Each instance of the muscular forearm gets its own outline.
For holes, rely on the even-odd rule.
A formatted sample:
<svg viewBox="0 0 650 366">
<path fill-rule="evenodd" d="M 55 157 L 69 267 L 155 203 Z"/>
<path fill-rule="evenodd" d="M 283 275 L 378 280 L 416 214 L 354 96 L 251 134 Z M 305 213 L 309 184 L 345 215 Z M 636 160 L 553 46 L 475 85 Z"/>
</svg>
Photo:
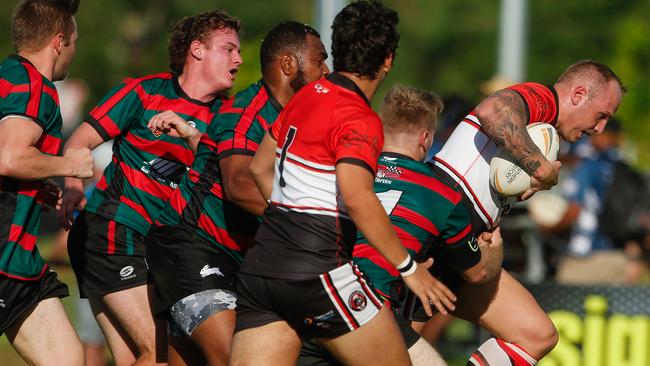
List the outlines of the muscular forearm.
<svg viewBox="0 0 650 366">
<path fill-rule="evenodd" d="M 408 254 L 396 234 L 389 219 L 386 214 L 384 209 L 374 193 L 369 194 L 359 192 L 353 203 L 346 201 L 346 206 L 348 213 L 359 230 L 373 247 L 394 266 L 402 262 Z"/>
<path fill-rule="evenodd" d="M 257 216 L 261 216 L 264 210 L 267 206 L 267 203 L 260 193 L 251 176 L 248 180 L 241 179 L 236 181 L 224 179 L 225 198 L 248 212 Z"/>
<path fill-rule="evenodd" d="M 498 274 L 501 270 L 503 255 L 503 245 L 480 244 L 479 246 L 481 257 L 479 263 L 464 272 L 463 276 L 465 280 L 471 283 L 482 283 L 488 281 Z"/>
<path fill-rule="evenodd" d="M 395 267 L 404 261 L 408 254 L 406 250 L 402 245 L 381 203 L 374 192 L 373 185 L 373 176 L 369 171 L 356 165 L 341 163 L 336 166 L 336 174 L 340 193 L 348 214 L 359 230 L 373 247 Z"/>
<path fill-rule="evenodd" d="M 75 168 L 67 157 L 53 156 L 42 153 L 34 147 L 23 147 L 23 148 L 0 152 L 2 156 L 0 164 L 0 175 L 23 180 L 38 180 L 51 177 L 74 175 Z"/>
<path fill-rule="evenodd" d="M 527 117 L 524 102 L 516 92 L 508 90 L 502 90 L 487 98 L 477 107 L 476 114 L 481 123 L 482 130 L 497 144 L 522 163 L 522 167 L 530 174 L 537 176 L 543 174 L 537 170 L 548 168 L 550 164 L 531 139 L 527 131 Z"/>
</svg>

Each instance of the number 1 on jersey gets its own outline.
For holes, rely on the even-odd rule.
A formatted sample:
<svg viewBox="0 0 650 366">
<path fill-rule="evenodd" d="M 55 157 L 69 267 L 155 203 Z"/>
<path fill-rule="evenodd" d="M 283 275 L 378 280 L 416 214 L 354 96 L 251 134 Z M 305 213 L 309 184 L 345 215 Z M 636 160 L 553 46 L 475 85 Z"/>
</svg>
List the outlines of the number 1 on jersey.
<svg viewBox="0 0 650 366">
<path fill-rule="evenodd" d="M 391 215 L 393 211 L 397 205 L 404 191 L 394 190 L 388 190 L 388 191 L 376 193 L 376 194 L 380 201 L 387 214 L 387 215 Z"/>
<path fill-rule="evenodd" d="M 279 171 L 279 183 L 280 187 L 285 187 L 286 183 L 283 177 L 284 163 L 286 159 L 287 155 L 288 149 L 294 140 L 297 130 L 297 128 L 293 126 L 290 126 L 287 133 L 284 144 L 282 148 L 280 159 L 278 167 Z"/>
</svg>

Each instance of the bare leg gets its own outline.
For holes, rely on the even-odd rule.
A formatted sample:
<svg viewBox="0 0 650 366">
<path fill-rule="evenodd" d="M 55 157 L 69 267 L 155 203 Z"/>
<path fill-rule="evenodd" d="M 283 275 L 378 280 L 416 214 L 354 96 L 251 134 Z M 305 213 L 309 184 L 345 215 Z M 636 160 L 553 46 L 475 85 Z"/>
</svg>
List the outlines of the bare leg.
<svg viewBox="0 0 650 366">
<path fill-rule="evenodd" d="M 193 332 L 191 336 L 192 341 L 199 347 L 207 359 L 210 366 L 227 366 L 232 343 L 232 339 L 235 326 L 235 310 L 223 310 L 213 315 L 201 323 Z"/>
<path fill-rule="evenodd" d="M 230 361 L 230 366 L 274 366 L 295 365 L 303 342 L 293 328 L 283 321 L 277 321 L 260 327 L 252 328 L 235 333 L 231 350 Z"/>
<path fill-rule="evenodd" d="M 121 329 L 117 327 L 111 322 L 101 322 L 98 317 L 98 322 L 104 333 L 118 365 L 118 360 L 127 360 L 129 355 L 116 354 L 116 352 L 125 352 L 125 345 L 134 344 L 136 352 L 131 352 L 131 356 L 135 355 L 137 357 L 134 365 L 163 365 L 167 363 L 166 350 L 166 329 L 163 322 L 155 320 L 150 305 L 148 292 L 152 290 L 146 285 L 107 294 L 102 299 L 104 307 L 120 325 Z M 117 334 L 122 340 L 122 342 L 115 338 Z M 91 300 L 91 306 L 97 301 Z M 128 348 L 133 351 L 132 347 Z"/>
<path fill-rule="evenodd" d="M 184 337 L 178 337 L 169 335 L 168 340 L 168 362 L 169 366 L 202 366 L 207 364 L 207 362 L 201 351 L 194 343 L 191 339 Z"/>
<path fill-rule="evenodd" d="M 53 364 L 77 366 L 84 366 L 84 357 L 82 345 L 67 315 L 59 298 L 49 298 L 38 303 L 34 309 L 15 325 L 7 330 L 7 337 L 20 356 L 31 365 L 49 365 Z"/>
<path fill-rule="evenodd" d="M 367 323 L 354 331 L 332 339 L 318 339 L 338 360 L 347 365 L 412 365 L 403 338 L 395 321 L 394 316 L 387 307 L 383 307 L 375 317 Z"/>
<path fill-rule="evenodd" d="M 484 284 L 476 285 L 464 285 L 458 292 L 457 308 L 452 314 L 461 318 L 478 324 L 499 338 L 523 348 L 526 352 L 536 360 L 540 359 L 554 348 L 558 339 L 557 331 L 547 314 L 543 311 L 531 294 L 511 275 L 502 269 L 501 273 L 494 280 Z"/>
<path fill-rule="evenodd" d="M 114 360 L 116 366 L 121 366 L 132 365 L 137 360 L 137 347 L 131 341 L 125 331 L 114 317 L 106 308 L 102 301 L 98 299 L 89 299 L 95 318 L 103 333 Z"/>
</svg>

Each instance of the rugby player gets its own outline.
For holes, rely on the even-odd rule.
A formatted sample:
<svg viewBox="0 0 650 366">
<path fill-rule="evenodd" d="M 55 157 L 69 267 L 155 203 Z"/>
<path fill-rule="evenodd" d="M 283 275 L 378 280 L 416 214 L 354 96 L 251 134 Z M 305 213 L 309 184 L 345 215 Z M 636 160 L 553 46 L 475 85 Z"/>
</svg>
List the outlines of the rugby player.
<svg viewBox="0 0 650 366">
<path fill-rule="evenodd" d="M 462 200 L 462 190 L 452 186 L 453 182 L 440 176 L 424 161 L 433 142 L 438 114 L 443 108 L 440 98 L 424 90 L 403 86 L 393 86 L 382 103 L 380 114 L 383 123 L 385 143 L 378 161 L 378 170 L 375 178 L 374 189 L 389 217 L 402 244 L 414 258 L 422 259 L 435 256 L 435 263 L 431 269 L 436 276 L 447 283 L 437 298 L 432 300 L 440 312 L 446 314 L 454 309 L 455 297 L 448 287 L 457 288 L 457 284 L 448 280 L 463 280 L 475 283 L 487 281 L 498 273 L 501 267 L 501 241 L 498 230 L 493 234 L 485 233 L 477 237 L 472 231 L 469 209 Z M 371 246 L 363 235 L 359 235 L 353 253 L 355 262 L 368 278 L 381 297 L 395 312 L 399 312 L 404 294 L 403 284 L 397 271 Z M 444 361 L 436 354 L 430 351 L 431 346 L 407 324 L 401 328 L 413 365 L 444 365 Z M 335 364 L 328 355 L 308 342 L 301 352 L 300 365 Z M 450 272 L 458 273 L 462 276 L 450 277 Z"/>
<path fill-rule="evenodd" d="M 146 264 L 144 238 L 194 158 L 193 147 L 211 122 L 221 104 L 220 93 L 232 86 L 239 66 L 242 62 L 238 37 L 239 21 L 221 11 L 212 11 L 181 19 L 170 32 L 169 52 L 170 72 L 128 79 L 108 93 L 74 132 L 66 144 L 66 150 L 83 147 L 92 149 L 106 141 L 114 139 L 112 163 L 108 166 L 87 204 L 84 197 L 82 180 L 66 179 L 61 220 L 65 229 L 72 227 L 68 241 L 68 249 L 82 297 L 87 297 L 118 365 L 166 363 L 166 330 L 161 322 L 154 322 L 149 297 L 153 287 L 147 284 L 148 269 Z M 189 132 L 182 136 L 158 128 L 155 120 L 192 120 Z M 72 224 L 74 209 L 85 209 Z"/>
<path fill-rule="evenodd" d="M 301 338 L 315 338 L 345 364 L 410 365 L 408 353 L 390 310 L 384 307 L 356 267 L 351 264 L 351 251 L 358 228 L 402 274 L 406 283 L 417 293 L 430 314 L 429 300 L 436 296 L 433 291 L 434 280 L 425 269 L 432 263 L 417 265 L 402 246 L 371 186 L 383 140 L 381 121 L 368 104 L 392 66 L 399 37 L 395 28 L 398 20 L 396 13 L 377 2 L 360 1 L 349 4 L 336 17 L 333 24 L 332 51 L 335 73 L 302 88 L 287 105 L 258 150 L 251 166 L 257 184 L 263 196 L 271 198 L 270 206 L 265 210 L 254 248 L 249 250 L 240 269 L 236 290 L 238 295 L 236 328 L 231 355 L 232 365 L 295 364 L 302 344 Z"/>
<path fill-rule="evenodd" d="M 531 187 L 520 199 L 526 199 L 536 192 L 556 184 L 560 163 L 548 162 L 527 134 L 526 125 L 535 122 L 545 122 L 554 125 L 562 139 L 575 143 L 582 135 L 601 133 L 608 121 L 615 113 L 626 90 L 618 76 L 606 65 L 590 60 L 584 60 L 569 66 L 552 86 L 531 82 L 515 85 L 496 92 L 482 101 L 456 128 L 434 160 L 436 169 L 462 189 L 471 214 L 474 233 L 496 229 L 502 214 L 510 203 L 508 199 L 497 194 L 489 185 L 489 163 L 497 147 L 501 147 L 514 156 L 531 176 Z M 493 279 L 481 284 L 464 284 L 456 293 L 458 299 L 456 308 L 452 314 L 481 325 L 495 336 L 484 343 L 470 359 L 470 365 L 533 365 L 554 348 L 558 338 L 557 332 L 551 321 L 532 296 L 514 277 L 502 269 Z M 411 308 L 408 315 L 410 319 L 424 321 L 428 317 Z"/>
<path fill-rule="evenodd" d="M 160 225 L 153 227 L 147 238 L 147 258 L 156 288 L 155 312 L 169 316 L 171 333 L 169 359 L 171 363 L 180 358 L 199 365 L 206 362 L 189 347 L 183 345 L 183 338 L 189 337 L 205 357 L 210 365 L 227 365 L 235 322 L 235 303 L 237 296 L 234 286 L 235 276 L 245 252 L 251 245 L 263 211 L 267 204 L 257 189 L 249 170 L 250 163 L 265 134 L 289 99 L 307 83 L 328 75 L 329 71 L 325 61 L 327 54 L 318 34 L 311 26 L 288 20 L 277 25 L 264 37 L 260 51 L 262 79 L 241 91 L 224 103 L 218 115 L 201 140 L 190 172 L 184 176 L 158 220 Z"/>
<path fill-rule="evenodd" d="M 59 298 L 69 295 L 67 286 L 57 279 L 56 273 L 45 263 L 36 246 L 41 214 L 42 205 L 58 208 L 60 204 L 61 190 L 49 177 L 60 176 L 87 178 L 92 175 L 92 158 L 88 148 L 68 150 L 64 156 L 58 156 L 61 144 L 62 122 L 57 91 L 53 82 L 65 78 L 76 49 L 78 34 L 74 16 L 79 6 L 79 0 L 23 0 L 18 3 L 13 13 L 11 25 L 11 40 L 16 53 L 0 62 L 0 334 L 6 332 L 9 342 L 26 362 L 33 365 L 51 364 L 55 360 L 58 364 L 73 365 L 84 365 L 83 348 Z"/>
</svg>

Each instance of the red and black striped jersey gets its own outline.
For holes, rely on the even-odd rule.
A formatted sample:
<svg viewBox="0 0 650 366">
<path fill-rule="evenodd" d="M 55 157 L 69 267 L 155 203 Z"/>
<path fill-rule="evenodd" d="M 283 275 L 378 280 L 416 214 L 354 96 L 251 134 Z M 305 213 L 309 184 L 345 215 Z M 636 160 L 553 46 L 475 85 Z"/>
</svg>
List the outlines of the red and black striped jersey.
<svg viewBox="0 0 650 366">
<path fill-rule="evenodd" d="M 194 159 L 194 155 L 185 140 L 167 135 L 153 132 L 146 127 L 148 122 L 154 115 L 170 109 L 200 131 L 205 132 L 221 104 L 221 99 L 206 103 L 192 99 L 180 88 L 177 76 L 170 73 L 163 73 L 134 79 L 128 79 L 108 93 L 100 103 L 92 109 L 85 122 L 90 124 L 105 140 L 114 139 L 112 162 L 108 166 L 86 206 L 86 210 L 122 224 L 144 235 L 148 232 L 151 224 L 155 221 Z M 129 255 L 121 248 L 96 248 L 102 253 Z M 135 248 L 134 255 L 143 255 L 145 248 Z"/>
<path fill-rule="evenodd" d="M 505 207 L 505 199 L 492 189 L 489 183 L 489 164 L 497 149 L 497 145 L 482 130 L 481 124 L 474 110 L 460 122 L 439 153 L 434 156 L 435 164 L 452 177 L 463 189 L 468 198 L 472 203 L 476 212 L 484 222 L 487 228 L 495 227 L 498 223 Z M 558 117 L 558 98 L 554 87 L 531 82 L 511 86 L 507 89 L 517 92 L 523 99 L 526 109 L 528 123 L 543 122 L 555 125 Z"/>
<path fill-rule="evenodd" d="M 26 181 L 0 176 L 0 275 L 22 280 L 34 280 L 42 277 L 47 267 L 39 253 L 36 244 L 40 221 L 42 204 L 37 198 L 38 191 L 43 187 L 40 181 Z M 40 152 L 51 155 L 57 155 L 60 151 L 62 131 L 62 123 L 57 92 L 53 83 L 44 76 L 27 60 L 14 54 L 0 63 L 0 122 L 7 118 L 16 117 L 28 123 L 36 123 L 43 129 L 42 135 L 35 146 Z"/>
<path fill-rule="evenodd" d="M 290 101 L 271 128 L 271 134 L 277 141 L 274 178 L 270 209 L 266 211 L 256 237 L 256 245 L 248 252 L 241 269 L 244 272 L 273 278 L 304 279 L 329 271 L 349 261 L 356 236 L 356 227 L 347 214 L 345 206 L 340 196 L 336 176 L 336 164 L 343 163 L 355 164 L 367 169 L 374 175 L 377 165 L 377 159 L 383 145 L 383 133 L 381 121 L 362 92 L 354 82 L 338 73 L 334 73 L 326 78 L 306 85 Z"/>
<path fill-rule="evenodd" d="M 210 242 L 220 247 L 240 262 L 245 250 L 251 246 L 260 221 L 258 217 L 249 213 L 232 203 L 224 200 L 222 181 L 219 165 L 221 159 L 234 155 L 244 155 L 253 156 L 267 131 L 277 118 L 282 108 L 262 80 L 238 93 L 224 103 L 214 121 L 203 136 L 199 144 L 194 162 L 189 173 L 185 175 L 158 219 L 160 224 L 169 226 L 176 225 L 191 226 Z"/>
</svg>

